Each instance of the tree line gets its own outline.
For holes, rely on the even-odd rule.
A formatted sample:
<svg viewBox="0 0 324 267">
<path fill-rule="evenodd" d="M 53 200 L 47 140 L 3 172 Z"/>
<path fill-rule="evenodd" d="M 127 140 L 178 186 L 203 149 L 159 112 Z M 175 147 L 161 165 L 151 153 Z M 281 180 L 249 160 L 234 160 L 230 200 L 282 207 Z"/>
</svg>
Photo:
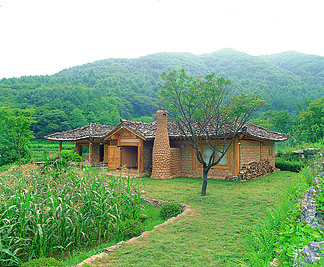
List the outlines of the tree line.
<svg viewBox="0 0 324 267">
<path fill-rule="evenodd" d="M 286 110 L 269 110 L 260 114 L 260 117 L 252 119 L 251 122 L 260 126 L 276 131 L 289 134 L 291 143 L 301 143 L 299 142 L 311 143 L 320 142 L 324 137 L 324 97 L 312 101 L 306 98 L 302 103 L 298 103 L 297 105 L 300 111 L 297 115 L 293 114 Z"/>
<path fill-rule="evenodd" d="M 198 56 L 187 53 L 161 53 L 135 59 L 112 59 L 102 60 L 64 70 L 54 75 L 46 76 L 29 76 L 0 80 L 0 106 L 25 109 L 30 108 L 35 109 L 34 116 L 37 122 L 31 126 L 36 138 L 41 138 L 45 135 L 82 126 L 91 122 L 102 124 L 116 125 L 121 118 L 148 121 L 153 120 L 157 104 L 156 95 L 158 91 L 158 84 L 162 82 L 160 74 L 164 71 L 179 70 L 183 68 L 191 75 L 202 78 L 205 74 L 213 72 L 218 76 L 232 80 L 232 88 L 238 92 L 250 94 L 256 93 L 262 95 L 269 105 L 264 110 L 284 110 L 296 116 L 300 113 L 296 103 L 302 103 L 307 96 L 312 101 L 322 96 L 324 80 L 324 58 L 291 52 L 264 57 L 255 57 L 230 49 L 226 49 L 210 54 Z"/>
</svg>

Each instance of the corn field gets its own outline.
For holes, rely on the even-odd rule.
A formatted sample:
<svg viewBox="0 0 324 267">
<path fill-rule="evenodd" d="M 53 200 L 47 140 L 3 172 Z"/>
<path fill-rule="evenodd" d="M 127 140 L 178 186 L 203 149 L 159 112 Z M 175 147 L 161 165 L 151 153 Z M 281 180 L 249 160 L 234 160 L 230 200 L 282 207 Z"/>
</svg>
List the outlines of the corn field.
<svg viewBox="0 0 324 267">
<path fill-rule="evenodd" d="M 0 266 L 9 266 L 18 265 L 30 259 L 51 256 L 60 257 L 69 253 L 75 248 L 89 247 L 94 244 L 109 240 L 119 233 L 119 225 L 126 219 L 137 219 L 142 209 L 140 194 L 132 179 L 115 178 L 105 175 L 102 170 L 91 168 L 85 168 L 69 167 L 58 170 L 47 168 L 26 167 L 22 169 L 11 170 L 0 174 Z"/>
</svg>

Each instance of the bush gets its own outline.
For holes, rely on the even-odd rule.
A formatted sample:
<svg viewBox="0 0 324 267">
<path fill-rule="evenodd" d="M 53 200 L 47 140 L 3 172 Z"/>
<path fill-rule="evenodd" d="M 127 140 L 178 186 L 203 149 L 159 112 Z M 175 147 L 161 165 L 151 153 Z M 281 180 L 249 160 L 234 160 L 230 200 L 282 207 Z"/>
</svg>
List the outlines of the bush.
<svg viewBox="0 0 324 267">
<path fill-rule="evenodd" d="M 57 153 L 55 157 L 51 158 L 46 160 L 44 166 L 49 166 L 60 167 L 69 165 L 74 162 L 81 162 L 82 158 L 82 157 L 76 154 L 70 153 L 72 152 L 63 151 L 58 153 Z"/>
<path fill-rule="evenodd" d="M 0 144 L 0 166 L 6 165 L 9 164 L 16 162 L 18 162 L 18 153 L 16 149 L 15 148 L 10 146 L 4 145 L 1 142 Z M 30 159 L 30 152 L 27 147 L 22 150 L 21 149 L 21 154 L 22 162 L 25 163 L 29 161 Z"/>
<path fill-rule="evenodd" d="M 165 204 L 161 207 L 160 214 L 162 218 L 167 219 L 174 217 L 181 213 L 181 210 L 178 204 L 174 203 L 168 203 L 166 204 Z"/>
<path fill-rule="evenodd" d="M 127 220 L 121 223 L 120 230 L 121 235 L 125 238 L 130 238 L 141 235 L 144 231 L 144 227 L 139 221 L 135 220 Z"/>
<path fill-rule="evenodd" d="M 21 265 L 23 267 L 44 267 L 48 266 L 55 267 L 63 267 L 63 264 L 56 260 L 57 259 L 51 258 L 43 258 L 45 257 L 38 259 L 34 259 L 27 262 Z"/>
<path fill-rule="evenodd" d="M 293 161 L 287 161 L 281 158 L 276 158 L 276 162 L 275 163 L 276 167 L 283 171 L 299 172 L 302 168 L 304 164 L 299 162 Z"/>
</svg>

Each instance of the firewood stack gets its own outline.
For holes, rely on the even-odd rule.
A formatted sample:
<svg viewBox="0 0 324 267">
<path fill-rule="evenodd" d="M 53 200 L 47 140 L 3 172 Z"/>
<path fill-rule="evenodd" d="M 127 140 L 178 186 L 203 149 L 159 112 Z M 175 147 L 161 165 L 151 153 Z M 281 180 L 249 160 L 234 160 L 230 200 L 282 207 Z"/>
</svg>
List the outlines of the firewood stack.
<svg viewBox="0 0 324 267">
<path fill-rule="evenodd" d="M 238 175 L 242 182 L 245 182 L 253 179 L 257 177 L 263 176 L 276 171 L 276 169 L 270 164 L 269 160 L 263 160 L 258 162 L 254 161 L 248 163 L 243 165 L 241 168 L 239 175 Z"/>
</svg>

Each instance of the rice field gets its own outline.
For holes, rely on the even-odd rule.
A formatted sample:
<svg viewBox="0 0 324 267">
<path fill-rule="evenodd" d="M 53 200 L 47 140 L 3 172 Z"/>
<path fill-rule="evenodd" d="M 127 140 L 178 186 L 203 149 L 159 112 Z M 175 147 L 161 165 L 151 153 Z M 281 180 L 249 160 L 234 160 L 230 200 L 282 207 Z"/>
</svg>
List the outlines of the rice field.
<svg viewBox="0 0 324 267">
<path fill-rule="evenodd" d="M 40 168 L 33 165 L 26 165 L 21 168 L 14 168 L 0 174 L 0 258 L 1 266 L 10 266 L 19 265 L 31 259 L 50 256 L 60 258 L 70 254 L 75 248 L 88 247 L 113 239 L 119 232 L 121 224 L 125 220 L 138 219 L 143 211 L 138 186 L 133 180 L 107 176 L 102 170 L 93 168 L 78 168 L 70 166 L 59 170 L 50 168 Z"/>
</svg>

